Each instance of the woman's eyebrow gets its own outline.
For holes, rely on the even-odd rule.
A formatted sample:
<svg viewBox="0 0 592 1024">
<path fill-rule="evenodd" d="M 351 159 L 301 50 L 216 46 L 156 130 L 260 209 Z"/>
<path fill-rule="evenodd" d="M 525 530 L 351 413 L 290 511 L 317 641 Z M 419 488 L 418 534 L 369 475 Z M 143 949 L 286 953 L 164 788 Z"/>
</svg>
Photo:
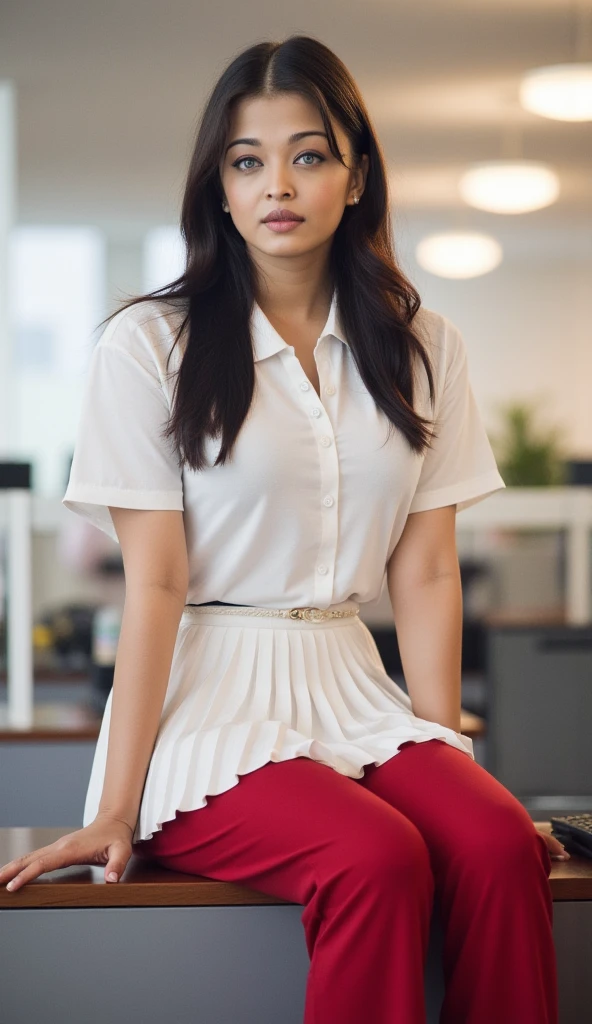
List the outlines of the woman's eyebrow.
<svg viewBox="0 0 592 1024">
<path fill-rule="evenodd" d="M 326 132 L 315 130 L 299 132 L 289 135 L 288 144 L 292 144 L 307 136 L 321 136 L 328 139 Z M 226 148 L 225 155 L 231 147 L 241 144 L 252 146 L 261 146 L 261 140 L 254 138 L 240 138 L 232 141 Z"/>
</svg>

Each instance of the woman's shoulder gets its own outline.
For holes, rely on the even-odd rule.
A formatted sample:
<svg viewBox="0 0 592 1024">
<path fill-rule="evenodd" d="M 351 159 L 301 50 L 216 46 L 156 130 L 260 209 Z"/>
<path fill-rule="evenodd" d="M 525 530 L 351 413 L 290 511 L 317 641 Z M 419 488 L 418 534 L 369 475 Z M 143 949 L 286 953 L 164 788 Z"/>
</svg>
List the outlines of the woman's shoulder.
<svg viewBox="0 0 592 1024">
<path fill-rule="evenodd" d="M 98 346 L 110 346 L 126 352 L 141 363 L 157 363 L 160 367 L 170 353 L 185 316 L 185 308 L 180 301 L 149 298 L 125 306 L 114 314 L 108 322 L 98 342 Z"/>
<path fill-rule="evenodd" d="M 421 306 L 412 323 L 415 334 L 422 341 L 433 372 L 435 392 L 435 408 L 438 409 L 447 382 L 450 367 L 463 355 L 464 342 L 456 325 L 445 315 L 428 307 Z M 429 389 L 425 366 L 422 359 L 416 359 L 419 387 L 416 408 L 424 415 L 431 415 L 432 407 L 428 397 Z M 454 376 L 460 381 L 458 373 Z"/>
<path fill-rule="evenodd" d="M 433 344 L 440 344 L 444 342 L 448 333 L 456 329 L 451 320 L 443 314 L 427 306 L 421 305 L 415 316 L 413 323 L 413 327 L 419 326 L 426 335 L 426 340 Z"/>
<path fill-rule="evenodd" d="M 444 374 L 447 366 L 458 349 L 464 346 L 463 338 L 457 326 L 445 315 L 428 307 L 422 305 L 418 311 L 413 321 L 413 327 L 420 338 L 425 344 L 439 374 Z"/>
</svg>

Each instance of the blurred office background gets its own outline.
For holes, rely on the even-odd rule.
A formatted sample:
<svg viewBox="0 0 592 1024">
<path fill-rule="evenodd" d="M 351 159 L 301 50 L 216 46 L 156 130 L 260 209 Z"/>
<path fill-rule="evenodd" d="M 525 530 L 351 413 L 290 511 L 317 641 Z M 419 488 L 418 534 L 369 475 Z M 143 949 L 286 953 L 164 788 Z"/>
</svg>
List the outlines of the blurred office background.
<svg viewBox="0 0 592 1024">
<path fill-rule="evenodd" d="M 18 799 L 5 786 L 0 795 L 0 826 L 79 824 L 99 713 L 109 688 L 124 590 L 119 547 L 60 505 L 68 477 L 85 375 L 100 320 L 123 298 L 155 287 L 177 276 L 183 255 L 176 221 L 200 105 L 228 59 L 251 43 L 296 32 L 314 35 L 335 50 L 355 75 L 379 133 L 389 165 L 394 235 L 400 263 L 428 306 L 452 319 L 466 339 L 473 388 L 509 490 L 458 516 L 458 544 L 464 588 L 463 707 L 481 720 L 474 739 L 477 759 L 492 768 L 538 816 L 556 807 L 590 809 L 585 727 L 591 680 L 590 590 L 574 598 L 572 574 L 590 580 L 589 505 L 579 504 L 579 560 L 574 557 L 567 490 L 592 495 L 592 260 L 591 3 L 565 0 L 373 0 L 314 3 L 189 4 L 178 0 L 81 4 L 69 0 L 23 1 L 2 12 L 0 32 L 0 113 L 2 164 L 0 221 L 0 458 L 30 465 L 32 510 L 32 632 L 36 723 L 64 740 L 22 744 L 9 727 L 6 708 L 8 575 L 0 571 L 0 734 L 23 783 Z M 388 593 L 361 611 L 393 676 L 402 681 Z M 564 66 L 563 89 L 554 110 L 541 108 L 542 71 Z M 539 511 L 554 488 L 567 510 L 566 521 Z M 525 495 L 513 521 L 506 517 L 507 500 Z M 53 789 L 49 801 L 38 780 L 44 777 Z M 77 750 L 79 770 L 65 772 Z"/>
</svg>

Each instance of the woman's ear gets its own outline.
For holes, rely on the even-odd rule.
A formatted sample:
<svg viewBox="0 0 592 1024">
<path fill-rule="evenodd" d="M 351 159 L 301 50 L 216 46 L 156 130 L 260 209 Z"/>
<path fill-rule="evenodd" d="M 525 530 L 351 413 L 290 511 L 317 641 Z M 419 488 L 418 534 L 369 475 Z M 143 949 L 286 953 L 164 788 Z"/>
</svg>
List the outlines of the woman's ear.
<svg viewBox="0 0 592 1024">
<path fill-rule="evenodd" d="M 369 166 L 369 158 L 368 154 L 361 154 L 358 160 L 352 176 L 352 183 L 348 200 L 354 201 L 353 196 L 357 196 L 358 203 L 364 190 Z"/>
<path fill-rule="evenodd" d="M 358 192 L 361 195 L 365 187 L 369 166 L 369 158 L 368 154 L 361 154 L 358 170 L 360 177 Z"/>
</svg>

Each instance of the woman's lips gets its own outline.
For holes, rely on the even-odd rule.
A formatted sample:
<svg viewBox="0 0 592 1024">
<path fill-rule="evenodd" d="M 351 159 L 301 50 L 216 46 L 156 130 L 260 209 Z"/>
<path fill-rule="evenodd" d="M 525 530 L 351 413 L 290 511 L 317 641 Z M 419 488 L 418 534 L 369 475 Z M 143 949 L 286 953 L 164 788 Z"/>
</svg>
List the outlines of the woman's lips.
<svg viewBox="0 0 592 1024">
<path fill-rule="evenodd" d="M 297 227 L 305 221 L 298 220 L 273 220 L 271 221 L 263 221 L 264 225 L 276 233 L 283 233 L 291 230 Z"/>
</svg>

